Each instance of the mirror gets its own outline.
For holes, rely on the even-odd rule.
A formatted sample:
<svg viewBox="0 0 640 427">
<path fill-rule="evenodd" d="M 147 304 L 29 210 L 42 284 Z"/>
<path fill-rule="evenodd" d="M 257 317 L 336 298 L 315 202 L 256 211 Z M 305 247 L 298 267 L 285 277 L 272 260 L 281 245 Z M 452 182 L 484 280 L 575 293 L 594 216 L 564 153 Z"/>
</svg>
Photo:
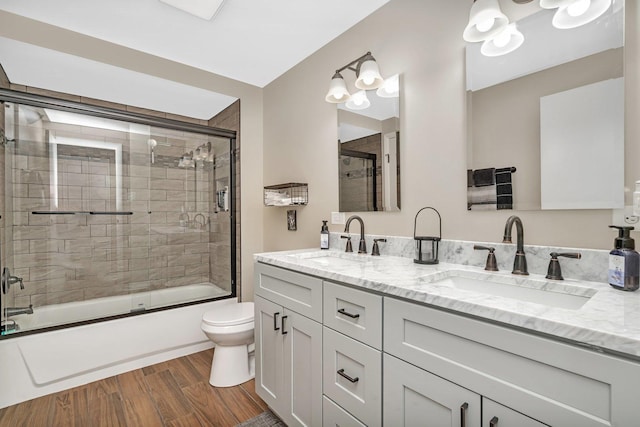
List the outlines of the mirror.
<svg viewBox="0 0 640 427">
<path fill-rule="evenodd" d="M 614 0 L 607 12 L 594 21 L 573 29 L 557 29 L 551 25 L 555 10 L 540 9 L 516 22 L 517 28 L 524 36 L 524 42 L 517 50 L 501 56 L 489 57 L 480 53 L 482 43 L 471 43 L 466 46 L 467 108 L 467 189 L 469 210 L 605 209 L 619 208 L 624 206 L 624 82 L 623 78 L 624 32 L 624 0 Z"/>
<path fill-rule="evenodd" d="M 399 121 L 400 123 L 399 104 L 400 89 L 393 97 L 379 96 L 374 89 L 353 94 L 351 100 L 364 93 L 370 104 L 367 108 L 357 109 L 366 105 L 366 101 L 359 105 L 351 102 L 338 105 L 339 207 L 340 212 L 388 211 L 400 211 L 400 204 Z M 397 81 L 399 89 L 399 75 L 390 76 L 386 81 Z"/>
</svg>

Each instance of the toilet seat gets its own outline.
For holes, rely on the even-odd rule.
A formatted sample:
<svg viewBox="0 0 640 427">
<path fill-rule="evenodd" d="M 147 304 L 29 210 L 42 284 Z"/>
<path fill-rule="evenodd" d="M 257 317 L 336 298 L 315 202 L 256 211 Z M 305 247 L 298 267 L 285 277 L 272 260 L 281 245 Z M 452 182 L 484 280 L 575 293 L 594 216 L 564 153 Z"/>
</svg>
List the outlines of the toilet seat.
<svg viewBox="0 0 640 427">
<path fill-rule="evenodd" d="M 229 304 L 214 310 L 209 311 L 204 314 L 202 319 L 203 323 L 212 326 L 231 326 L 244 324 L 254 322 L 254 305 L 251 301 L 244 303 Z"/>
</svg>

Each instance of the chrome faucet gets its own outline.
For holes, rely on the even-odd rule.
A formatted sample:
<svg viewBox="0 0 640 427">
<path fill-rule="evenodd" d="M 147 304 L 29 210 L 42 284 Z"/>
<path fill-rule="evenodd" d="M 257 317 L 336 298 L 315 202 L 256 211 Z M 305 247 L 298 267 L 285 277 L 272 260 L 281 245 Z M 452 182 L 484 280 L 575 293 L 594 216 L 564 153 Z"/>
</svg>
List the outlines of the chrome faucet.
<svg viewBox="0 0 640 427">
<path fill-rule="evenodd" d="M 9 317 L 22 314 L 33 314 L 33 309 L 32 305 L 29 305 L 29 307 L 7 307 L 3 310 L 4 314 L 4 317 Z"/>
<path fill-rule="evenodd" d="M 358 253 L 361 254 L 366 254 L 367 252 L 365 239 L 365 235 L 364 222 L 360 217 L 356 215 L 352 215 L 347 219 L 344 232 L 349 233 L 350 224 L 355 218 L 360 224 L 360 237 Z"/>
<path fill-rule="evenodd" d="M 503 243 L 512 243 L 511 234 L 514 222 L 516 224 L 517 236 L 517 246 L 512 274 L 521 275 L 528 275 L 526 256 L 525 257 L 524 248 L 523 225 L 521 219 L 517 216 L 513 215 L 506 220 Z"/>
</svg>

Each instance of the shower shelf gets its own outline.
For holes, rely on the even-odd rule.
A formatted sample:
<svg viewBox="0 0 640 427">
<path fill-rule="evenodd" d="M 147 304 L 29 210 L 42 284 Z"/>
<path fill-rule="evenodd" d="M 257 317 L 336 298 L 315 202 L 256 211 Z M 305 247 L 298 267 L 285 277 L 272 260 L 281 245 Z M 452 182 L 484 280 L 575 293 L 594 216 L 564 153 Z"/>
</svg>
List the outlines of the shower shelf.
<svg viewBox="0 0 640 427">
<path fill-rule="evenodd" d="M 99 211 L 32 211 L 32 215 L 71 215 L 78 214 L 101 215 L 133 215 L 133 212 L 129 211 L 103 211 L 105 212 Z"/>
<path fill-rule="evenodd" d="M 308 183 L 286 183 L 284 184 L 272 185 L 264 187 L 264 206 L 293 206 L 308 205 Z"/>
</svg>

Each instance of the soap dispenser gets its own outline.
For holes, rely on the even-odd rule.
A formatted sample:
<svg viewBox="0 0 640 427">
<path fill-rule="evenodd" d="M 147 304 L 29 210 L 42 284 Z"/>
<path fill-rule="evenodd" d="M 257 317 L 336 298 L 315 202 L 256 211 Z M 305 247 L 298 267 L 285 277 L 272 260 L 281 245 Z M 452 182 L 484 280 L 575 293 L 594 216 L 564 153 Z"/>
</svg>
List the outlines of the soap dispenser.
<svg viewBox="0 0 640 427">
<path fill-rule="evenodd" d="M 610 252 L 608 276 L 609 284 L 616 289 L 627 291 L 636 291 L 640 286 L 640 255 L 635 249 L 635 242 L 630 236 L 630 231 L 635 228 L 631 226 L 618 226 L 610 225 L 609 228 L 615 228 L 619 230 L 619 235 L 614 242 L 614 249 Z"/>
<path fill-rule="evenodd" d="M 328 220 L 322 220 L 323 224 L 321 228 L 320 241 L 320 249 L 329 249 L 329 230 L 327 224 Z"/>
</svg>

